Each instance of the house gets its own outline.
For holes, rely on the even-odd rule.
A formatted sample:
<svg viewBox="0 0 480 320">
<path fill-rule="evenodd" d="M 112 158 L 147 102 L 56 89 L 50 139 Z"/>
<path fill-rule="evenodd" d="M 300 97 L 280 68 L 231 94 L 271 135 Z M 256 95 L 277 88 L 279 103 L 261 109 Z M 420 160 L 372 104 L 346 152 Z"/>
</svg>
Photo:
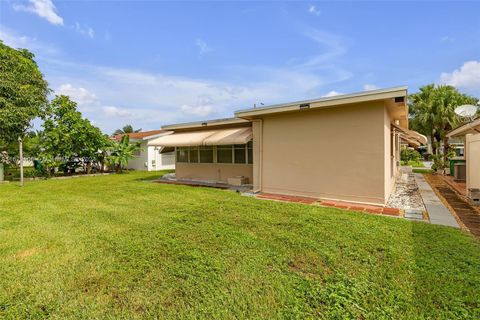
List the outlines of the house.
<svg viewBox="0 0 480 320">
<path fill-rule="evenodd" d="M 269 193 L 384 205 L 393 189 L 400 162 L 400 141 L 419 146 L 427 141 L 425 137 L 408 129 L 407 87 L 398 87 L 389 89 L 357 93 L 268 106 L 237 111 L 234 118 L 163 126 L 164 130 L 173 131 L 173 134 L 149 140 L 148 145 L 176 147 L 176 179 L 182 179 L 216 181 L 225 183 L 235 177 L 253 185 L 253 192 Z"/>
<path fill-rule="evenodd" d="M 480 117 L 471 122 L 461 126 L 451 131 L 447 135 L 448 138 L 461 138 L 464 142 L 464 157 L 466 164 L 466 193 L 469 198 L 480 204 Z"/>
<path fill-rule="evenodd" d="M 127 169 L 154 171 L 170 169 L 175 169 L 175 153 L 173 148 L 162 148 L 162 146 L 148 146 L 148 141 L 172 133 L 164 130 L 155 130 L 151 131 L 129 133 L 130 142 L 140 142 L 140 149 L 135 156 L 135 158 L 130 160 Z M 120 134 L 112 137 L 115 141 L 120 141 L 124 134 Z"/>
</svg>

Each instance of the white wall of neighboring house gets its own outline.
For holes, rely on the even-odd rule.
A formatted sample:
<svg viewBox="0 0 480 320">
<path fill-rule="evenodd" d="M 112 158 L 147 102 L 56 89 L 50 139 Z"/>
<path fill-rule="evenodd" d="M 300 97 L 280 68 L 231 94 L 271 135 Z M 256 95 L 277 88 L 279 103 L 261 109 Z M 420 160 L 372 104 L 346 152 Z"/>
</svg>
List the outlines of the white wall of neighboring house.
<svg viewBox="0 0 480 320">
<path fill-rule="evenodd" d="M 147 140 L 141 140 L 141 149 L 138 154 L 135 158 L 130 160 L 127 169 L 140 170 L 156 171 L 169 169 L 171 170 L 175 169 L 175 152 L 160 154 L 158 147 L 147 146 Z M 139 140 L 130 140 L 134 142 Z"/>
</svg>

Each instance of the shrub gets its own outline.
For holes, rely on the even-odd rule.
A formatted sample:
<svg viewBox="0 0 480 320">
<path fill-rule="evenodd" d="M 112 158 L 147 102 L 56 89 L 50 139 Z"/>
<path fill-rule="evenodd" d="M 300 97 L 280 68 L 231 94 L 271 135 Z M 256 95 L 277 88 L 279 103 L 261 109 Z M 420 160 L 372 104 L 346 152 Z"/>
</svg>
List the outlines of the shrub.
<svg viewBox="0 0 480 320">
<path fill-rule="evenodd" d="M 400 155 L 401 161 L 403 161 L 406 163 L 410 162 L 408 161 L 413 161 L 417 162 L 421 161 L 422 158 L 419 152 L 413 149 L 407 148 L 405 148 L 401 150 L 401 154 Z"/>
<path fill-rule="evenodd" d="M 432 170 L 440 170 L 445 168 L 445 163 L 442 155 L 434 155 L 433 158 Z"/>
</svg>

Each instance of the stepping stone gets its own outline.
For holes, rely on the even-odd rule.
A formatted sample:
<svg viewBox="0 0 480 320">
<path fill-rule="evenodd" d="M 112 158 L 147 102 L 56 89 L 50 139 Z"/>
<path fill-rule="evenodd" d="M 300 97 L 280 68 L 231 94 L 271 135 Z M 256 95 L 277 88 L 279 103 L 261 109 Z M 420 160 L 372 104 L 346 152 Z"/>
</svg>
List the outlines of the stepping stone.
<svg viewBox="0 0 480 320">
<path fill-rule="evenodd" d="M 405 212 L 404 216 L 406 219 L 413 220 L 423 220 L 423 213 L 421 210 L 407 209 Z"/>
</svg>

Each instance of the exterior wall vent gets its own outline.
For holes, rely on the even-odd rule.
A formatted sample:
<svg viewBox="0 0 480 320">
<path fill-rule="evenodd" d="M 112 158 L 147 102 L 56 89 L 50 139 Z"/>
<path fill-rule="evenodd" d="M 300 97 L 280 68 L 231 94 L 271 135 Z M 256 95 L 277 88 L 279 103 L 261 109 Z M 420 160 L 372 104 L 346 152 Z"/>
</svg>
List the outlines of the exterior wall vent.
<svg viewBox="0 0 480 320">
<path fill-rule="evenodd" d="M 395 103 L 401 103 L 405 102 L 405 97 L 403 96 L 399 97 L 395 97 L 394 99 Z"/>
</svg>

